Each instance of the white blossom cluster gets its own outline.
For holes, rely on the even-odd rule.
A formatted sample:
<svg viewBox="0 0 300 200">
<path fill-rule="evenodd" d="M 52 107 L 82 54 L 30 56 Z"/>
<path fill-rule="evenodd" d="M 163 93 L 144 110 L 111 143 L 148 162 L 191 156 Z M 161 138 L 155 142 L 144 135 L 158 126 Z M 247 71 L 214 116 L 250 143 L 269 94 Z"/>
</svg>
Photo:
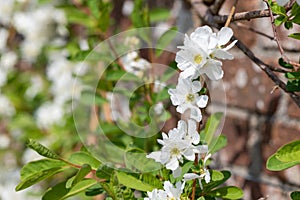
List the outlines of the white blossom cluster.
<svg viewBox="0 0 300 200">
<path fill-rule="evenodd" d="M 183 174 L 183 182 L 177 182 L 175 188 L 168 180 L 164 184 L 164 190 L 155 190 L 147 193 L 148 197 L 144 200 L 165 200 L 169 199 L 180 200 L 181 195 L 185 182 L 190 180 L 199 179 L 199 183 L 202 190 L 202 185 L 201 181 L 203 178 L 207 184 L 211 179 L 209 171 L 206 167 L 206 162 L 211 156 L 207 145 L 201 145 L 198 130 L 198 124 L 202 119 L 201 108 L 206 108 L 208 101 L 208 96 L 204 94 L 199 94 L 202 88 L 201 79 L 204 74 L 211 80 L 218 80 L 223 77 L 222 62 L 219 60 L 230 59 L 234 57 L 226 51 L 233 47 L 236 41 L 228 44 L 233 34 L 232 30 L 227 27 L 222 28 L 219 32 L 214 33 L 211 28 L 207 26 L 197 28 L 190 36 L 185 35 L 184 46 L 178 47 L 181 49 L 176 55 L 175 61 L 177 62 L 178 68 L 182 71 L 179 76 L 178 83 L 175 89 L 169 89 L 170 98 L 172 103 L 176 108 L 177 112 L 183 114 L 187 112 L 189 117 L 187 121 L 181 120 L 178 123 L 177 128 L 170 130 L 168 134 L 162 133 L 162 139 L 158 139 L 158 143 L 162 145 L 161 150 L 150 153 L 146 158 L 151 158 L 162 164 L 168 169 L 172 170 L 174 178 L 182 176 L 181 164 L 184 163 L 184 159 L 190 161 L 194 161 L 197 153 L 200 160 L 201 155 L 205 155 L 201 167 L 200 174 L 190 173 Z"/>
<path fill-rule="evenodd" d="M 289 0 L 277 0 L 275 1 L 279 4 L 277 5 L 283 6 L 287 4 L 287 3 L 291 1 Z M 296 0 L 297 4 L 300 5 L 300 0 Z"/>
</svg>

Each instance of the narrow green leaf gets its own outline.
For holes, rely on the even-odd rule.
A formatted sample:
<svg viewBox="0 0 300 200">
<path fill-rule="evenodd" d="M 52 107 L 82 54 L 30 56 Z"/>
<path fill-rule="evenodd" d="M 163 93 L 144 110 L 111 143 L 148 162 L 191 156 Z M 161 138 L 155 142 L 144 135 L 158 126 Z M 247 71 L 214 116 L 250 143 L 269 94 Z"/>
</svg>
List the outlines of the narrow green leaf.
<svg viewBox="0 0 300 200">
<path fill-rule="evenodd" d="M 98 183 L 94 185 L 87 189 L 85 193 L 86 196 L 95 196 L 99 194 L 101 194 L 105 191 L 104 190 L 101 185 L 102 184 Z"/>
<path fill-rule="evenodd" d="M 282 162 L 291 162 L 296 161 L 300 162 L 300 140 L 297 140 L 280 147 L 278 150 L 275 154 L 276 158 Z"/>
<path fill-rule="evenodd" d="M 300 11 L 299 9 L 299 13 L 297 13 L 291 21 L 294 23 L 298 24 L 299 26 L 300 22 Z"/>
<path fill-rule="evenodd" d="M 21 180 L 24 180 L 29 177 L 39 172 L 44 170 L 48 170 L 53 168 L 57 168 L 67 166 L 67 164 L 61 161 L 55 160 L 46 159 L 42 159 L 42 160 L 33 161 L 26 164 L 21 170 L 20 174 L 21 176 Z"/>
<path fill-rule="evenodd" d="M 141 79 L 135 75 L 131 73 L 120 70 L 116 71 L 110 71 L 106 76 L 106 80 L 113 81 L 121 81 L 119 80 L 126 81 L 140 81 Z"/>
<path fill-rule="evenodd" d="M 69 197 L 73 196 L 79 193 L 84 191 L 90 187 L 98 183 L 97 182 L 97 181 L 93 179 L 85 179 L 79 182 L 70 189 L 67 194 L 66 194 L 60 199 L 65 199 Z"/>
<path fill-rule="evenodd" d="M 141 177 L 142 181 L 145 183 L 150 185 L 154 187 L 154 188 L 161 189 L 163 188 L 162 182 L 156 177 L 148 173 L 146 174 L 142 174 Z"/>
<path fill-rule="evenodd" d="M 217 129 L 222 119 L 223 113 L 218 112 L 220 113 L 215 113 L 209 117 L 209 118 L 206 124 L 205 129 L 205 139 L 204 139 L 206 143 L 207 143 L 210 148 L 211 145 L 215 145 L 212 142 L 212 141 L 214 137 L 215 132 Z"/>
<path fill-rule="evenodd" d="M 78 165 L 89 164 L 92 168 L 93 169 L 98 169 L 98 168 L 101 164 L 101 162 L 88 153 L 86 152 L 80 151 L 72 154 L 69 159 L 70 162 Z"/>
<path fill-rule="evenodd" d="M 59 160 L 60 159 L 58 155 L 51 150 L 42 145 L 36 141 L 31 139 L 28 140 L 26 145 L 30 148 L 34 150 L 41 155 L 48 158 L 55 159 Z"/>
<path fill-rule="evenodd" d="M 79 170 L 74 178 L 75 179 L 72 179 L 71 187 L 72 187 L 85 178 L 86 175 L 92 170 L 90 165 L 86 164 L 84 164 Z"/>
<path fill-rule="evenodd" d="M 148 184 L 147 184 L 136 178 L 123 172 L 116 172 L 119 183 L 127 187 L 138 190 L 143 191 L 151 191 L 156 188 L 152 186 Z"/>
<path fill-rule="evenodd" d="M 220 150 L 226 146 L 227 144 L 227 140 L 226 136 L 222 135 L 218 135 L 220 136 L 215 137 L 216 142 L 212 142 L 212 144 L 215 144 L 210 146 L 212 147 L 209 147 L 209 149 L 210 153 L 214 154 L 216 152 Z"/>
<path fill-rule="evenodd" d="M 300 191 L 295 191 L 291 193 L 290 196 L 292 200 L 299 200 L 300 198 Z"/>
<path fill-rule="evenodd" d="M 170 16 L 170 11 L 169 9 L 159 8 L 154 8 L 149 11 L 150 22 L 153 23 L 161 21 L 163 21 L 167 20 Z"/>
<path fill-rule="evenodd" d="M 280 171 L 294 166 L 298 164 L 300 164 L 300 162 L 299 161 L 283 162 L 279 160 L 276 158 L 276 154 L 273 154 L 273 155 L 269 157 L 266 164 L 266 168 L 269 170 L 274 171 Z"/>
<path fill-rule="evenodd" d="M 216 189 L 210 192 L 209 194 L 214 197 L 226 199 L 239 199 L 243 197 L 243 192 L 240 188 L 233 186 L 226 186 L 228 187 L 224 187 Z"/>
<path fill-rule="evenodd" d="M 63 168 L 59 167 L 49 169 L 40 171 L 35 173 L 30 176 L 29 176 L 22 180 L 21 181 L 16 187 L 16 191 L 19 191 L 27 188 L 41 181 L 54 175 L 55 174 L 60 172 L 64 170 Z"/>
<path fill-rule="evenodd" d="M 110 185 L 112 184 L 101 182 L 103 183 L 100 183 L 102 187 L 106 192 L 109 196 L 110 197 L 114 200 L 118 200 L 114 191 L 113 186 L 114 185 Z"/>
<path fill-rule="evenodd" d="M 293 65 L 289 64 L 290 63 L 285 62 L 283 58 L 279 58 L 278 62 L 281 66 L 286 68 L 289 69 L 293 69 Z"/>
<path fill-rule="evenodd" d="M 300 40 L 300 33 L 294 33 L 287 36 L 295 39 Z"/>
<path fill-rule="evenodd" d="M 48 189 L 44 195 L 43 194 L 42 200 L 59 200 L 68 193 L 70 189 L 65 188 L 66 182 L 65 180 L 64 182 L 62 182 Z"/>
<path fill-rule="evenodd" d="M 177 31 L 177 27 L 173 27 L 171 28 L 164 33 L 163 34 L 158 40 L 156 47 L 155 54 L 158 57 L 162 54 L 163 50 L 169 45 L 176 36 L 178 32 Z"/>
<path fill-rule="evenodd" d="M 289 79 L 300 79 L 300 71 L 296 71 L 298 72 L 289 72 L 285 74 L 285 77 Z"/>
<path fill-rule="evenodd" d="M 272 4 L 271 7 L 272 12 L 276 14 L 286 16 L 286 12 L 285 8 L 276 4 Z"/>
<path fill-rule="evenodd" d="M 112 176 L 113 172 L 114 174 L 114 169 L 105 165 L 103 165 L 99 167 L 96 172 L 96 176 L 101 179 L 105 179 L 109 181 Z"/>
<path fill-rule="evenodd" d="M 274 24 L 277 26 L 279 26 L 283 23 L 287 21 L 285 20 L 289 19 L 285 16 L 281 15 L 274 20 Z"/>
</svg>

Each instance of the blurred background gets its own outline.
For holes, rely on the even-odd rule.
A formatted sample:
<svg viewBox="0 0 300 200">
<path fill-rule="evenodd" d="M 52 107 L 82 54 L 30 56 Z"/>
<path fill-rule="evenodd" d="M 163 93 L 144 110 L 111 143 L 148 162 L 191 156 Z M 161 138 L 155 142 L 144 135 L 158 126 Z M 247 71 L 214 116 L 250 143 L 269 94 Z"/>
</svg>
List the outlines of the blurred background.
<svg viewBox="0 0 300 200">
<path fill-rule="evenodd" d="M 13 190 L 18 183 L 20 168 L 27 162 L 40 158 L 38 154 L 26 148 L 25 143 L 28 138 L 34 138 L 65 157 L 82 146 L 75 129 L 71 110 L 71 98 L 80 98 L 82 86 L 80 80 L 85 74 L 85 69 L 89 67 L 79 59 L 78 52 L 87 52 L 92 49 L 102 40 L 104 36 L 108 37 L 122 31 L 132 28 L 131 14 L 134 8 L 134 2 L 129 0 L 104 0 L 98 17 L 92 17 L 88 9 L 91 3 L 83 0 L 56 1 L 44 0 L 0 0 L 0 160 L 0 200 L 39 199 L 45 187 L 59 180 L 59 176 L 18 193 Z M 272 81 L 238 49 L 231 50 L 236 60 L 224 62 L 224 83 L 227 99 L 227 110 L 223 133 L 228 137 L 228 146 L 215 157 L 214 168 L 231 170 L 233 175 L 229 183 L 241 187 L 245 194 L 244 199 L 257 199 L 261 198 L 278 199 L 288 199 L 289 192 L 300 188 L 300 167 L 298 166 L 279 172 L 271 172 L 265 169 L 266 159 L 284 144 L 296 139 L 300 139 L 300 110 L 287 94 L 276 88 Z M 149 8 L 151 26 L 166 28 L 177 26 L 179 32 L 188 33 L 201 24 L 196 11 L 188 0 L 148 0 L 144 2 Z M 241 21 L 230 25 L 233 29 L 236 37 L 247 45 L 259 57 L 267 63 L 276 66 L 280 56 L 275 42 L 266 37 L 249 31 L 249 27 L 263 32 L 269 36 L 273 36 L 269 18 L 262 18 L 249 21 Z M 299 28 L 295 26 L 293 30 L 288 31 L 278 28 L 279 37 L 285 51 L 292 60 L 299 60 L 300 42 L 285 37 Z M 262 1 L 244 0 L 238 3 L 237 12 L 265 9 L 265 5 Z M 219 14 L 228 14 L 233 4 L 234 0 L 226 0 Z M 159 59 L 159 63 L 169 64 L 176 56 L 165 53 Z M 175 126 L 176 121 L 173 117 L 166 123 L 165 130 Z M 223 106 L 224 102 L 214 102 L 216 107 Z M 73 85 L 76 78 L 77 82 Z"/>
</svg>

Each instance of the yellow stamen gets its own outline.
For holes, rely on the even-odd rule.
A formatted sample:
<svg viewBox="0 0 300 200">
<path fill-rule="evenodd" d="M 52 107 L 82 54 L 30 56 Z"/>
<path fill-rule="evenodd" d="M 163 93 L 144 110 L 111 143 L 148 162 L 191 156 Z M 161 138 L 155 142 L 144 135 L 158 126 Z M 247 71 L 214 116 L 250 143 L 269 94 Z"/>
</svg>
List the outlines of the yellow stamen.
<svg viewBox="0 0 300 200">
<path fill-rule="evenodd" d="M 200 64 L 201 63 L 203 59 L 201 55 L 199 54 L 194 57 L 194 61 L 196 64 Z"/>
<path fill-rule="evenodd" d="M 193 102 L 195 99 L 195 95 L 193 94 L 187 94 L 186 97 L 186 101 L 191 102 Z"/>
</svg>

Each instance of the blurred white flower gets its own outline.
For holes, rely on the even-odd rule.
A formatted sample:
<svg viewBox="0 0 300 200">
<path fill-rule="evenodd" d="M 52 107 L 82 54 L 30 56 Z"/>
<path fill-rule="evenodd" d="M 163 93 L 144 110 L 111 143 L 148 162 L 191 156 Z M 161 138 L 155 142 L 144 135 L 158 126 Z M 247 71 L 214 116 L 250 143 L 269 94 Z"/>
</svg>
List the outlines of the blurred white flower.
<svg viewBox="0 0 300 200">
<path fill-rule="evenodd" d="M 166 83 L 162 82 L 159 80 L 155 80 L 154 82 L 154 86 L 153 90 L 156 94 L 157 93 L 161 91 L 166 87 Z"/>
<path fill-rule="evenodd" d="M 121 56 L 121 61 L 124 66 L 124 67 L 126 71 L 134 74 L 139 77 L 142 77 L 144 73 L 147 69 L 151 68 L 151 64 L 146 60 L 142 58 L 141 59 L 136 51 L 132 51 L 134 52 L 131 52 L 122 57 Z"/>
<path fill-rule="evenodd" d="M 154 107 L 154 111 L 157 115 L 161 115 L 162 114 L 164 110 L 163 103 L 161 102 L 159 102 L 155 104 Z"/>
<path fill-rule="evenodd" d="M 0 116 L 9 117 L 14 115 L 15 113 L 15 109 L 11 102 L 10 101 L 7 97 L 1 94 L 0 95 Z"/>
<path fill-rule="evenodd" d="M 43 82 L 42 78 L 39 75 L 35 75 L 31 77 L 30 81 L 31 83 L 30 87 L 28 87 L 25 93 L 25 95 L 28 99 L 32 99 L 33 98 L 39 93 L 42 91 L 44 85 Z"/>
<path fill-rule="evenodd" d="M 13 24 L 18 32 L 22 34 L 25 38 L 24 42 L 21 45 L 22 56 L 29 62 L 33 62 L 39 54 L 43 46 L 57 35 L 64 35 L 68 33 L 65 29 L 66 19 L 63 11 L 56 9 L 51 5 L 47 5 L 45 6 L 38 7 L 22 12 L 15 12 L 13 20 Z"/>
<path fill-rule="evenodd" d="M 154 189 L 153 191 L 149 192 L 147 192 L 148 197 L 144 198 L 144 200 L 167 200 L 167 194 L 166 192 L 162 190 Z"/>
<path fill-rule="evenodd" d="M 38 108 L 38 109 L 35 114 L 36 120 L 37 120 L 37 124 L 40 128 L 47 129 L 51 126 L 55 124 L 62 124 L 63 122 L 64 111 L 63 110 L 62 105 L 58 104 L 54 102 L 47 102 Z"/>
<path fill-rule="evenodd" d="M 0 10 L 0 23 L 5 24 L 3 25 L 8 25 L 10 23 L 11 17 L 11 16 L 13 12 L 15 1 L 13 0 L 0 0 L 0 5 L 1 3 Z"/>
<path fill-rule="evenodd" d="M 6 134 L 0 133 L 0 142 L 1 140 L 0 145 L 0 149 L 7 149 L 9 147 L 10 141 L 10 137 Z"/>
<path fill-rule="evenodd" d="M 171 96 L 170 97 L 171 101 L 174 106 L 177 106 L 176 110 L 180 113 L 184 113 L 186 110 L 190 110 L 190 117 L 198 122 L 202 121 L 202 115 L 200 109 L 206 107 L 208 100 L 208 96 L 206 95 L 199 95 L 198 93 L 201 89 L 202 87 L 200 82 L 198 81 L 193 81 L 193 82 L 189 79 L 184 79 L 179 77 L 178 82 L 176 89 L 169 89 L 168 91 Z"/>
<path fill-rule="evenodd" d="M 116 121 L 120 120 L 124 122 L 128 122 L 129 121 L 132 114 L 129 107 L 129 99 L 125 96 L 121 94 L 109 92 L 106 94 L 108 99 L 110 103 L 111 114 L 114 121 Z"/>
<path fill-rule="evenodd" d="M 134 2 L 130 0 L 126 0 L 123 5 L 122 12 L 123 15 L 128 16 L 131 14 L 134 8 Z"/>
<path fill-rule="evenodd" d="M 11 51 L 9 52 L 5 52 L 7 53 L 2 54 L 0 62 L 0 66 L 1 70 L 5 70 L 7 73 L 11 72 L 14 66 L 17 62 L 17 56 L 15 52 Z"/>
<path fill-rule="evenodd" d="M 6 48 L 7 41 L 9 34 L 8 30 L 4 28 L 0 28 L 0 53 L 3 53 Z"/>
</svg>

